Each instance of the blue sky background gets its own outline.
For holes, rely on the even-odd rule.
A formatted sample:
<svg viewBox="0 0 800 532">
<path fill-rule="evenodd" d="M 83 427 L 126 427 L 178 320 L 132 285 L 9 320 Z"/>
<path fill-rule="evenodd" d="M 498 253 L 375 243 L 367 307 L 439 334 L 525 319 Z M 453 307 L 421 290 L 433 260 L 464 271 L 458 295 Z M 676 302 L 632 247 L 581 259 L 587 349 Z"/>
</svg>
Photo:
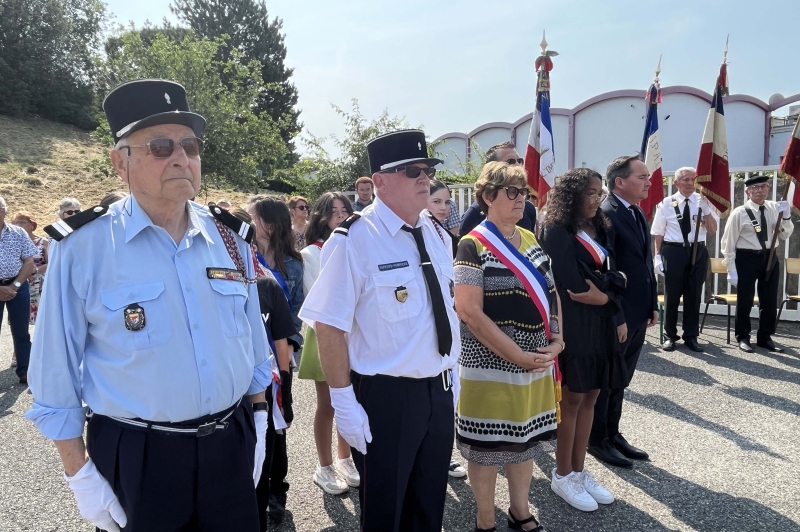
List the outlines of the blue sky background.
<svg viewBox="0 0 800 532">
<path fill-rule="evenodd" d="M 580 0 L 511 0 L 493 5 L 485 0 L 433 1 L 277 0 L 266 2 L 271 16 L 283 18 L 287 49 L 287 64 L 295 69 L 293 80 L 299 91 L 299 106 L 305 127 L 318 136 L 343 132 L 343 125 L 330 106 L 331 102 L 347 108 L 351 98 L 357 98 L 366 117 L 373 118 L 386 108 L 392 116 L 405 116 L 412 125 L 423 125 L 431 139 L 452 131 L 466 132 L 489 121 L 513 121 L 534 110 L 534 63 L 544 28 L 551 48 L 559 52 L 551 78 L 552 107 L 572 107 L 598 94 L 619 89 L 645 89 L 651 81 L 659 55 L 663 53 L 661 85 L 691 85 L 711 93 L 722 55 L 726 34 L 730 33 L 729 76 L 732 94 L 749 94 L 765 101 L 777 91 L 785 96 L 800 93 L 800 47 L 797 40 L 800 0 L 780 0 L 756 2 L 711 0 L 646 2 L 629 0 L 600 1 Z M 118 23 L 160 22 L 164 15 L 174 21 L 166 0 L 108 0 L 108 8 Z"/>
</svg>

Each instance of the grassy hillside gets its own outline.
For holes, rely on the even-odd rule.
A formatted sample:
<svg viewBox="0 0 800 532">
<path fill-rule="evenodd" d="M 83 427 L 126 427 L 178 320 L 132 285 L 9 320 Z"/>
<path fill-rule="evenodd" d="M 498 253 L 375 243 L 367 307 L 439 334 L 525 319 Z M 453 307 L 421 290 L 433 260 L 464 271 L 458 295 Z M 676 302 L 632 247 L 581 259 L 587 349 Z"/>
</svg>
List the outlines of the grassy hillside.
<svg viewBox="0 0 800 532">
<path fill-rule="evenodd" d="M 96 204 L 109 191 L 125 188 L 118 177 L 107 177 L 94 172 L 90 167 L 91 161 L 104 156 L 105 149 L 92 139 L 88 133 L 75 127 L 39 119 L 18 119 L 0 116 L 0 194 L 7 202 L 10 215 L 19 210 L 27 210 L 35 215 L 39 224 L 37 232 L 43 234 L 40 229 L 57 218 L 59 200 L 68 196 L 79 198 L 85 208 Z M 211 189 L 199 196 L 198 201 L 205 202 L 225 197 L 236 203 L 245 201 L 247 194 Z"/>
</svg>

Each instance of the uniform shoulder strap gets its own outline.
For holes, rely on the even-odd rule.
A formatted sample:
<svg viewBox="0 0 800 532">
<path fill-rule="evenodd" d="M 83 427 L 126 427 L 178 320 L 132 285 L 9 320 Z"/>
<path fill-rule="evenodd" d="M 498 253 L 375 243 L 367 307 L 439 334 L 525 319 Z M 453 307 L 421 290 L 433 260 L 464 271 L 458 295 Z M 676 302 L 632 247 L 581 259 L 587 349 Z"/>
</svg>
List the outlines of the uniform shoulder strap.
<svg viewBox="0 0 800 532">
<path fill-rule="evenodd" d="M 354 223 L 361 218 L 361 214 L 354 212 L 333 231 L 333 233 L 343 234 L 344 236 L 348 236 L 349 230 L 353 223 Z"/>
<path fill-rule="evenodd" d="M 108 206 L 96 206 L 80 212 L 64 220 L 59 220 L 43 228 L 45 232 L 56 241 L 60 241 L 78 229 L 92 221 L 93 221 L 105 214 L 108 210 Z"/>
<path fill-rule="evenodd" d="M 252 225 L 239 219 L 226 210 L 217 206 L 213 201 L 207 205 L 211 213 L 214 218 L 229 228 L 249 244 L 251 243 L 254 235 L 254 229 Z"/>
</svg>

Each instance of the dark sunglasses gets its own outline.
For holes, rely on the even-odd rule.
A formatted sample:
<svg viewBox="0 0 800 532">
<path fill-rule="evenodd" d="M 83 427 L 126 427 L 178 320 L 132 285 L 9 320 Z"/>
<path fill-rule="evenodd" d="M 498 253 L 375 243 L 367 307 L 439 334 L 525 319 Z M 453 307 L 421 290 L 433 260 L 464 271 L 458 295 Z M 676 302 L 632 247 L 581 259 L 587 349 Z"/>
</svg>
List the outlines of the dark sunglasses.
<svg viewBox="0 0 800 532">
<path fill-rule="evenodd" d="M 166 138 L 157 138 L 145 144 L 125 146 L 122 148 L 128 148 L 128 155 L 130 155 L 130 148 L 139 147 L 147 147 L 150 154 L 157 158 L 167 158 L 172 155 L 175 147 L 175 143 L 172 139 Z M 196 137 L 186 137 L 179 140 L 179 143 L 188 157 L 197 157 L 203 152 L 203 140 Z"/>
<path fill-rule="evenodd" d="M 396 173 L 405 172 L 406 177 L 413 179 L 417 178 L 423 171 L 426 174 L 428 178 L 433 178 L 436 174 L 436 169 L 428 167 L 427 168 L 423 168 L 415 166 L 409 166 L 405 167 L 401 166 L 388 170 L 383 171 L 380 173 Z"/>
<path fill-rule="evenodd" d="M 305 211 L 309 210 L 309 207 L 306 205 L 298 205 L 294 208 L 301 210 L 301 211 Z"/>
<path fill-rule="evenodd" d="M 523 165 L 524 161 L 525 160 L 521 158 L 513 159 L 515 158 L 511 158 L 506 160 L 506 162 L 510 165 Z"/>
<path fill-rule="evenodd" d="M 521 188 L 512 186 L 507 186 L 498 188 L 504 189 L 509 200 L 515 200 L 521 193 L 523 196 L 526 200 L 530 194 L 530 190 L 525 187 Z"/>
<path fill-rule="evenodd" d="M 64 211 L 64 214 L 66 214 L 70 216 L 75 215 L 81 212 L 81 210 L 80 209 L 77 209 L 73 210 L 68 210 Z"/>
</svg>

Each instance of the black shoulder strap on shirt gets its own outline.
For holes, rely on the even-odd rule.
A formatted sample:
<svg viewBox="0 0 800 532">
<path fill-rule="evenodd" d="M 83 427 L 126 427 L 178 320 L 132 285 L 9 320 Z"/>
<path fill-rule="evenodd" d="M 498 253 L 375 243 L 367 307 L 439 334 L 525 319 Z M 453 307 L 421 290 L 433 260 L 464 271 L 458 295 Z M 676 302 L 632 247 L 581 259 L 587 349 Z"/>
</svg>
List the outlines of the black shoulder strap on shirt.
<svg viewBox="0 0 800 532">
<path fill-rule="evenodd" d="M 59 220 L 43 228 L 45 232 L 56 241 L 60 241 L 79 228 L 100 217 L 108 211 L 108 206 L 96 206 L 80 212 L 64 220 Z"/>
<path fill-rule="evenodd" d="M 254 235 L 254 227 L 250 224 L 239 219 L 225 209 L 218 207 L 215 203 L 211 202 L 208 205 L 210 211 L 214 218 L 222 223 L 243 239 L 249 244 L 251 243 Z"/>
<path fill-rule="evenodd" d="M 750 222 L 754 229 L 757 234 L 757 237 L 762 248 L 762 250 L 766 251 L 766 247 L 765 238 L 762 238 L 761 232 L 766 229 L 764 227 L 763 229 L 755 216 L 753 212 L 749 207 L 745 207 L 745 211 L 750 219 Z"/>
<path fill-rule="evenodd" d="M 691 230 L 687 231 L 686 232 L 685 227 L 687 222 L 683 220 L 684 217 L 679 208 L 679 204 L 678 200 L 673 197 L 671 199 L 672 205 L 674 209 L 676 218 L 679 224 L 684 242 L 685 248 L 689 248 L 690 244 L 688 239 L 688 235 Z M 691 225 L 689 223 L 689 228 Z"/>
<path fill-rule="evenodd" d="M 355 221 L 361 218 L 361 215 L 357 212 L 355 212 L 352 214 L 333 231 L 333 233 L 343 234 L 343 235 L 348 237 L 349 229 Z"/>
</svg>

